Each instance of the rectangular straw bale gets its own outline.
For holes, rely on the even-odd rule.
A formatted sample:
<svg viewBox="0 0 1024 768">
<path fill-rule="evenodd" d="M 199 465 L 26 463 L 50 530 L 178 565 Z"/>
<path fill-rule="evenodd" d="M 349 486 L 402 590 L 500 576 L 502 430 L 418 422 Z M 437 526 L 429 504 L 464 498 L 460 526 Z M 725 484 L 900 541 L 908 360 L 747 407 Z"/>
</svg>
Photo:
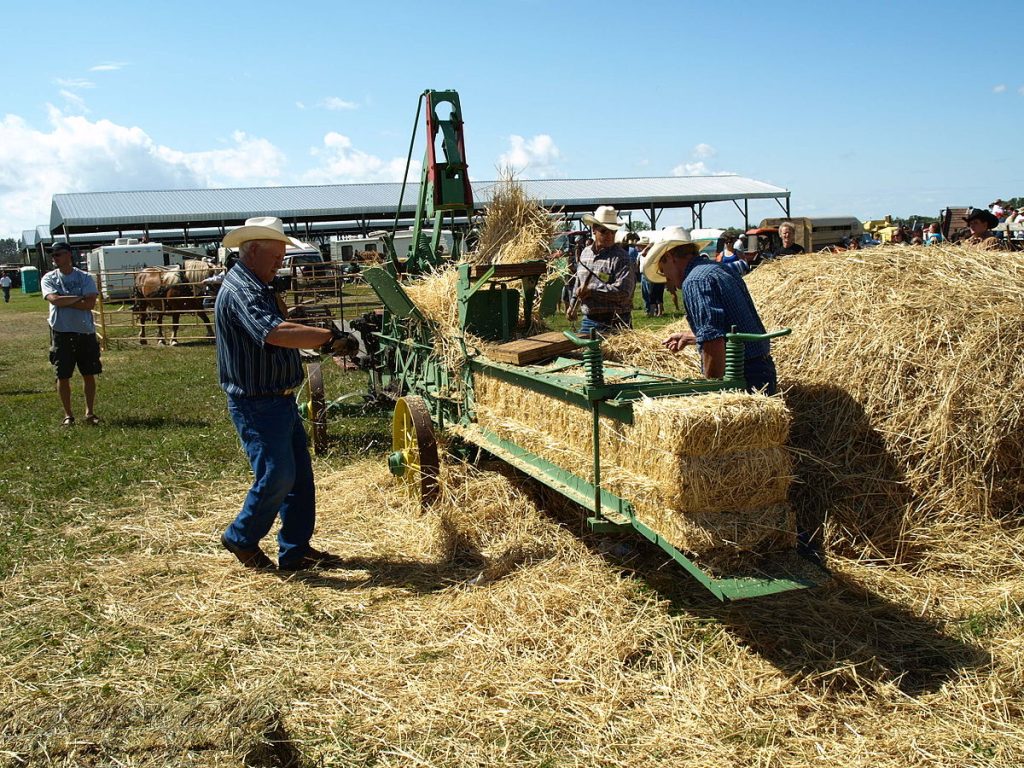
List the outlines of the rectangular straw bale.
<svg viewBox="0 0 1024 768">
<path fill-rule="evenodd" d="M 633 431 L 637 443 L 644 446 L 660 445 L 675 455 L 699 455 L 784 445 L 788 437 L 791 419 L 781 398 L 768 398 L 743 392 L 716 392 L 701 395 L 670 398 L 644 399 L 635 403 Z"/>
<path fill-rule="evenodd" d="M 725 513 L 763 507 L 786 499 L 791 480 L 792 466 L 790 455 L 783 446 L 703 456 L 679 456 L 656 448 L 638 452 L 620 452 L 616 458 L 611 458 L 602 450 L 602 484 L 636 503 L 638 499 L 646 499 L 645 506 L 667 507 L 678 513 Z M 486 406 L 477 406 L 477 422 L 501 437 L 563 468 L 592 480 L 592 450 L 590 446 L 552 438 L 551 431 L 536 429 L 536 425 L 505 417 Z"/>
<path fill-rule="evenodd" d="M 640 400 L 633 405 L 634 424 L 627 425 L 605 416 L 601 421 L 601 456 L 629 467 L 636 461 L 636 455 L 655 448 L 680 456 L 694 456 L 768 448 L 785 444 L 789 434 L 790 416 L 782 400 L 740 392 L 718 392 L 691 396 Z M 592 416 L 590 411 L 499 380 L 490 376 L 474 374 L 475 402 L 487 405 L 493 413 L 531 425 L 582 451 L 591 452 Z"/>
<path fill-rule="evenodd" d="M 781 400 L 746 393 L 726 392 L 661 399 L 647 399 L 634 404 L 634 423 L 630 426 L 602 416 L 601 423 L 602 486 L 633 503 L 638 518 L 666 537 L 674 546 L 712 560 L 720 560 L 723 552 L 741 550 L 763 553 L 791 546 L 795 521 L 786 497 L 792 477 L 792 459 L 784 445 L 790 426 L 789 414 Z M 480 373 L 473 375 L 477 424 L 562 468 L 592 481 L 592 414 L 587 410 Z"/>
<path fill-rule="evenodd" d="M 729 511 L 708 512 L 700 510 L 681 512 L 666 503 L 666 489 L 652 478 L 625 470 L 620 466 L 602 463 L 602 487 L 632 502 L 638 519 L 660 534 L 676 548 L 696 554 L 704 565 L 724 567 L 742 551 L 764 554 L 775 551 L 792 549 L 795 541 L 795 516 L 783 493 L 781 500 L 775 499 L 761 507 Z M 590 471 L 581 472 L 580 467 L 590 467 L 590 457 L 551 440 L 550 436 L 508 419 L 490 419 L 485 412 L 478 423 L 499 436 L 559 466 L 589 478 Z M 465 438 L 479 441 L 472 426 L 454 430 Z M 669 492 L 678 495 L 674 487 Z"/>
</svg>

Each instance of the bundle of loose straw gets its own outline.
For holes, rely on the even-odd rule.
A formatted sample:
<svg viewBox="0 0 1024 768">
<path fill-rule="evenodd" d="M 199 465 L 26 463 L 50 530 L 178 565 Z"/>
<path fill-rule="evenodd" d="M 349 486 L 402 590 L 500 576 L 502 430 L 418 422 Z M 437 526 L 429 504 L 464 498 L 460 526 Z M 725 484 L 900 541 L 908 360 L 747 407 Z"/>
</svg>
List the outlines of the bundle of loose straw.
<svg viewBox="0 0 1024 768">
<path fill-rule="evenodd" d="M 476 251 L 467 255 L 467 260 L 479 264 L 516 263 L 546 259 L 550 256 L 551 243 L 557 231 L 557 219 L 538 202 L 528 197 L 523 187 L 509 174 L 496 184 L 493 189 Z"/>
</svg>

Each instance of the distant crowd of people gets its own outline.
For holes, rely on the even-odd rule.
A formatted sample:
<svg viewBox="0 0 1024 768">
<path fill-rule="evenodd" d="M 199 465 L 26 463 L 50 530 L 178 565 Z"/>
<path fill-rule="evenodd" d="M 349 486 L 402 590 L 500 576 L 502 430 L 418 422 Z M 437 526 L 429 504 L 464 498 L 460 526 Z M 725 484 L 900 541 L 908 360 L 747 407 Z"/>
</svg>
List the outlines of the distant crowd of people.
<svg viewBox="0 0 1024 768">
<path fill-rule="evenodd" d="M 960 221 L 951 221 L 949 229 L 950 241 L 957 244 L 974 246 L 987 250 L 1004 250 L 1024 240 L 1024 210 L 1007 206 L 1000 200 L 990 204 L 988 208 L 970 208 Z M 933 223 L 926 226 L 921 225 L 912 228 L 904 225 L 898 226 L 891 236 L 889 241 L 895 244 L 916 245 L 933 245 L 945 241 L 939 223 Z"/>
</svg>

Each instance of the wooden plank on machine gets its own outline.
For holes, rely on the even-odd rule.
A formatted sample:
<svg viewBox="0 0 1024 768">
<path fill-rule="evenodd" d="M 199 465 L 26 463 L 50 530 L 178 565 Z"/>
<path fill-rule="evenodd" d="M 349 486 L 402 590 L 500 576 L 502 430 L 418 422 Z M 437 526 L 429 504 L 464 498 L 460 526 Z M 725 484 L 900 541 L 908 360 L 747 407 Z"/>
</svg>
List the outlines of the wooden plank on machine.
<svg viewBox="0 0 1024 768">
<path fill-rule="evenodd" d="M 514 341 L 503 344 L 489 351 L 487 356 L 496 361 L 516 365 L 522 365 L 574 351 L 577 347 L 574 342 L 565 337 L 561 332 L 549 332 L 543 334 Z"/>
</svg>

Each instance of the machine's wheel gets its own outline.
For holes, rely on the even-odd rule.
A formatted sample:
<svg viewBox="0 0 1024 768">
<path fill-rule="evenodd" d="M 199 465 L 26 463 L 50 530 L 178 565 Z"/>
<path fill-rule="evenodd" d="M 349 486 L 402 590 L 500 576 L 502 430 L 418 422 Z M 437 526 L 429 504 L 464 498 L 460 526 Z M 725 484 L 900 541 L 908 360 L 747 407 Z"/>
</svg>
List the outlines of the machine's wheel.
<svg viewBox="0 0 1024 768">
<path fill-rule="evenodd" d="M 319 456 L 326 450 L 327 438 L 326 410 L 325 393 L 321 365 L 319 361 L 307 363 L 307 377 L 309 392 L 309 420 L 311 437 L 314 453 Z"/>
<path fill-rule="evenodd" d="M 393 420 L 393 452 L 389 458 L 389 467 L 392 473 L 400 477 L 421 500 L 421 504 L 426 507 L 436 499 L 438 492 L 439 461 L 437 443 L 430 414 L 423 399 L 416 396 L 405 396 L 396 401 Z"/>
</svg>

